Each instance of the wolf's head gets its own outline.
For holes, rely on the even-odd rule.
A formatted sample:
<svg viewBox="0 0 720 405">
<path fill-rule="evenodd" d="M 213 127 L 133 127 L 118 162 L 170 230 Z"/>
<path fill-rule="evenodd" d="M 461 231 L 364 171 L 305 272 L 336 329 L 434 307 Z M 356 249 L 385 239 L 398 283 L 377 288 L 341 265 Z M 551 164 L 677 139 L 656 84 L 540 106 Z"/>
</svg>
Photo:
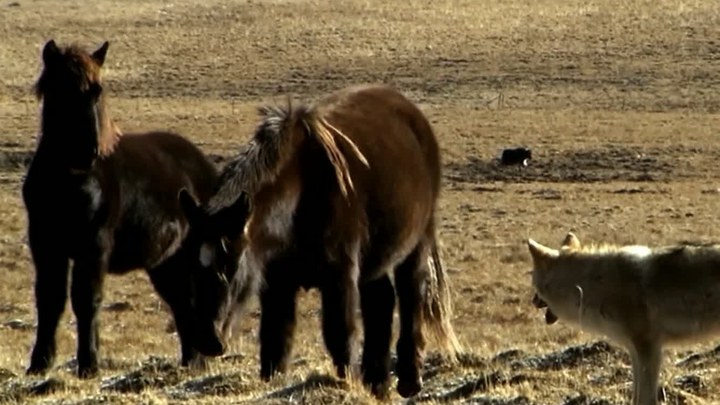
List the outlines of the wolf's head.
<svg viewBox="0 0 720 405">
<path fill-rule="evenodd" d="M 560 250 L 552 249 L 541 244 L 532 239 L 528 239 L 527 243 L 533 262 L 533 282 L 535 283 L 537 277 L 541 277 L 543 273 L 547 273 L 559 256 L 563 253 L 580 250 L 582 245 L 576 235 L 569 231 L 563 240 Z"/>
<path fill-rule="evenodd" d="M 580 242 L 575 234 L 569 232 L 565 237 L 559 251 L 542 245 L 532 239 L 527 240 L 529 250 L 531 254 L 533 262 L 532 281 L 534 286 L 537 291 L 533 298 L 533 304 L 538 308 L 546 308 L 545 321 L 549 324 L 555 323 L 558 319 L 557 315 L 554 313 L 543 298 L 552 279 L 557 274 L 553 274 L 553 265 L 562 252 L 577 250 L 581 248 Z"/>
</svg>

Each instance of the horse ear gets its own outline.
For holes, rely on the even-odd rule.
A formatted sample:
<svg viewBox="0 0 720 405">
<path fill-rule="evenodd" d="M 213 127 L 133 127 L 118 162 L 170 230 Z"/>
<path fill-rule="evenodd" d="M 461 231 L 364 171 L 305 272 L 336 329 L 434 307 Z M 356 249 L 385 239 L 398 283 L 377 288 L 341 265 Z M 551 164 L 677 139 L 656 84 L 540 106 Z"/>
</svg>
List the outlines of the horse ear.
<svg viewBox="0 0 720 405">
<path fill-rule="evenodd" d="M 52 64 L 57 58 L 60 54 L 60 50 L 56 43 L 55 43 L 54 39 L 50 39 L 43 47 L 42 56 L 43 62 L 46 66 Z"/>
<path fill-rule="evenodd" d="M 191 225 L 197 223 L 200 219 L 202 217 L 203 211 L 195 199 L 186 188 L 182 188 L 179 192 L 178 199 L 180 206 L 188 221 Z"/>
<path fill-rule="evenodd" d="M 104 63 L 105 59 L 109 45 L 109 41 L 105 41 L 97 50 L 93 52 L 91 56 L 101 68 Z"/>
</svg>

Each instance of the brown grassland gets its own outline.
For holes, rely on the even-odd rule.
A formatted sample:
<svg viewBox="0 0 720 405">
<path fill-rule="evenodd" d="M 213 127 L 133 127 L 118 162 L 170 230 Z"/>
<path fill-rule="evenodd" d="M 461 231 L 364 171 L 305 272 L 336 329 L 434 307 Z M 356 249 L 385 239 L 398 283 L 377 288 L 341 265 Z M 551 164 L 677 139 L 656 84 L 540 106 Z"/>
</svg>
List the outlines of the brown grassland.
<svg viewBox="0 0 720 405">
<path fill-rule="evenodd" d="M 286 95 L 305 101 L 351 83 L 391 82 L 420 105 L 435 127 L 444 155 L 444 186 L 439 213 L 442 253 L 454 287 L 454 326 L 467 351 L 457 366 L 445 363 L 431 345 L 426 367 L 425 388 L 415 402 L 451 401 L 481 404 L 626 404 L 630 390 L 629 360 L 623 352 L 564 324 L 545 325 L 542 312 L 531 306 L 530 259 L 523 240 L 530 237 L 554 247 L 570 229 L 583 240 L 651 244 L 720 239 L 720 2 L 709 0 L 508 0 L 504 1 L 446 0 L 383 1 L 379 0 L 94 0 L 0 0 L 0 402 L 19 403 L 375 403 L 360 386 L 336 381 L 319 332 L 317 294 L 302 292 L 292 371 L 266 384 L 258 379 L 257 307 L 254 302 L 235 332 L 230 352 L 203 371 L 179 370 L 177 337 L 165 330 L 168 318 L 143 272 L 107 279 L 101 322 L 102 372 L 99 378 L 83 382 L 72 375 L 75 340 L 74 321 L 69 305 L 58 332 L 59 349 L 56 367 L 46 378 L 24 377 L 34 333 L 33 270 L 25 240 L 25 216 L 20 194 L 24 160 L 35 145 L 39 109 L 30 89 L 40 70 L 40 49 L 49 38 L 96 48 L 105 39 L 111 41 L 105 72 L 111 114 L 124 131 L 165 128 L 182 132 L 214 156 L 230 157 L 251 134 L 257 119 L 255 108 L 264 103 L 283 103 Z M 718 341 L 666 350 L 662 379 L 669 404 L 720 404 L 720 350 Z M 499 167 L 495 160 L 503 147 L 532 146 L 534 161 L 525 169 Z M 394 391 L 391 402 L 402 402 Z"/>
</svg>

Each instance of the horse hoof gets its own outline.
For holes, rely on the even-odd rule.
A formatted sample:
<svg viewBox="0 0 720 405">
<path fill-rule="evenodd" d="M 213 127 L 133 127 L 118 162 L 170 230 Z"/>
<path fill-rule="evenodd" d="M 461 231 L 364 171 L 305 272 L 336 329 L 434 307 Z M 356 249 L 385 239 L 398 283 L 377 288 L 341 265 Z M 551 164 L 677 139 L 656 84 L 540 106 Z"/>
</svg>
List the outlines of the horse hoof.
<svg viewBox="0 0 720 405">
<path fill-rule="evenodd" d="M 378 400 L 383 401 L 389 398 L 390 385 L 388 380 L 380 383 L 374 383 L 370 384 L 370 389 L 373 396 Z"/>
<path fill-rule="evenodd" d="M 78 368 L 78 377 L 81 379 L 89 379 L 93 378 L 97 376 L 99 371 L 97 366 L 92 366 L 88 367 Z"/>
<path fill-rule="evenodd" d="M 260 370 L 260 376 L 261 380 L 267 382 L 279 375 L 282 375 L 286 373 L 288 369 L 288 358 L 286 358 L 278 361 L 277 363 L 268 361 L 266 360 L 262 362 Z"/>
<path fill-rule="evenodd" d="M 30 376 L 37 375 L 41 375 L 45 374 L 48 370 L 49 367 L 43 366 L 30 366 L 26 371 L 26 375 Z"/>
<path fill-rule="evenodd" d="M 226 348 L 224 343 L 218 340 L 211 342 L 206 342 L 206 344 L 199 345 L 195 348 L 199 353 L 205 356 L 214 357 L 218 357 L 222 355 L 226 352 Z"/>
<path fill-rule="evenodd" d="M 198 356 L 193 359 L 194 360 L 189 361 L 188 365 L 191 370 L 196 370 L 203 371 L 208 369 L 209 365 L 209 363 L 208 358 L 202 355 L 198 355 Z"/>
<path fill-rule="evenodd" d="M 266 382 L 268 382 L 274 379 L 274 377 L 280 374 L 282 374 L 282 372 L 278 370 L 272 370 L 270 371 L 265 370 L 261 371 L 260 376 L 261 381 Z"/>
<path fill-rule="evenodd" d="M 47 373 L 50 369 L 54 362 L 54 354 L 48 354 L 52 353 L 46 350 L 42 350 L 35 348 L 30 359 L 29 366 L 26 371 L 26 375 L 42 375 Z"/>
<path fill-rule="evenodd" d="M 209 363 L 208 358 L 205 356 L 196 352 L 193 353 L 193 354 L 183 358 L 180 363 L 181 367 L 187 368 L 191 370 L 196 370 L 203 371 L 208 369 Z"/>
<path fill-rule="evenodd" d="M 397 391 L 400 396 L 404 398 L 408 398 L 417 395 L 421 391 L 422 387 L 422 382 L 418 380 L 412 381 L 399 381 L 397 387 Z"/>
</svg>

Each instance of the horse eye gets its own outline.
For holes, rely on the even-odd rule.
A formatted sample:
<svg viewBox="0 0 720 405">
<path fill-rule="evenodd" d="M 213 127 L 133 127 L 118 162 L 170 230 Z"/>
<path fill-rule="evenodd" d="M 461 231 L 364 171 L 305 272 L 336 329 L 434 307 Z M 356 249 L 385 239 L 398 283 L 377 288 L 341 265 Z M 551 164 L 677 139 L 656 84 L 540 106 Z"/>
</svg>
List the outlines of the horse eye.
<svg viewBox="0 0 720 405">
<path fill-rule="evenodd" d="M 89 95 L 94 98 L 95 98 L 99 97 L 102 93 L 103 89 L 101 84 L 99 83 L 91 83 L 89 86 L 88 91 L 88 95 Z"/>
</svg>

